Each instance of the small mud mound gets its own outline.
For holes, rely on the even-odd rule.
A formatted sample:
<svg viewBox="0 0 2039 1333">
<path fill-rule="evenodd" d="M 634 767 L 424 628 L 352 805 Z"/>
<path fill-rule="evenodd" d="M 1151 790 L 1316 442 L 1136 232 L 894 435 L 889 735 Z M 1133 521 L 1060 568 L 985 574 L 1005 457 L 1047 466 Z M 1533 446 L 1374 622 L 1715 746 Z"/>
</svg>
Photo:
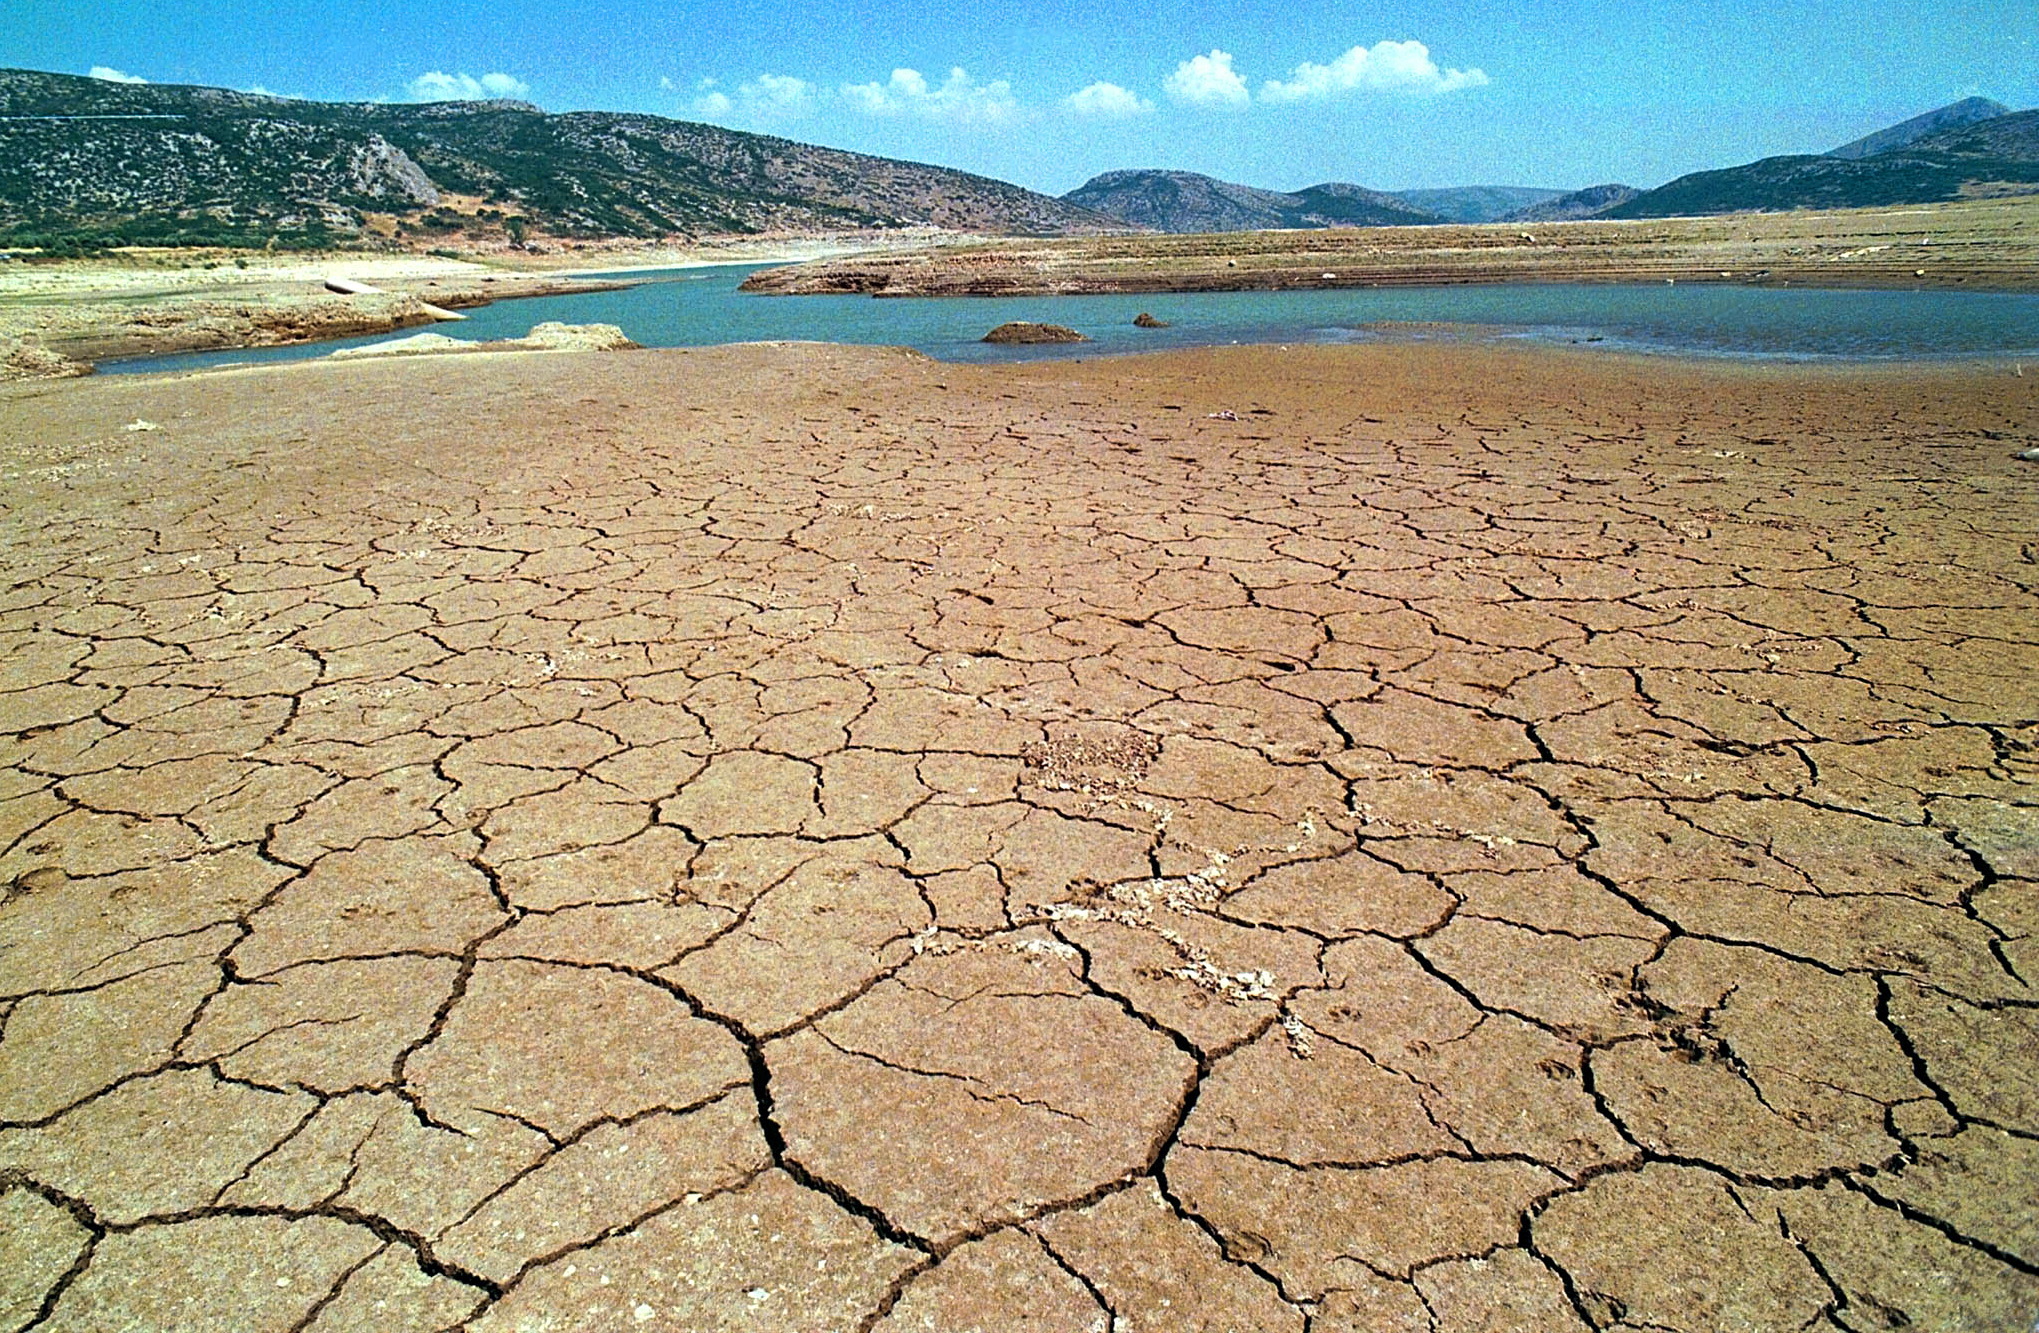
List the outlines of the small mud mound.
<svg viewBox="0 0 2039 1333">
<path fill-rule="evenodd" d="M 640 345 L 628 338 L 616 324 L 567 325 L 556 321 L 536 324 L 524 338 L 488 341 L 463 340 L 431 332 L 353 348 L 344 348 L 329 354 L 329 359 L 349 359 L 491 351 L 610 351 L 639 349 Z"/>
<path fill-rule="evenodd" d="M 986 343 L 1003 344 L 1040 344 L 1081 343 L 1090 341 L 1089 337 L 1061 325 L 1016 321 L 1003 324 L 993 329 L 981 340 Z"/>
<path fill-rule="evenodd" d="M 597 323 L 571 326 L 554 320 L 535 325 L 521 342 L 526 345 L 551 350 L 582 350 L 605 351 L 638 349 L 640 345 L 627 337 L 617 325 Z"/>
</svg>

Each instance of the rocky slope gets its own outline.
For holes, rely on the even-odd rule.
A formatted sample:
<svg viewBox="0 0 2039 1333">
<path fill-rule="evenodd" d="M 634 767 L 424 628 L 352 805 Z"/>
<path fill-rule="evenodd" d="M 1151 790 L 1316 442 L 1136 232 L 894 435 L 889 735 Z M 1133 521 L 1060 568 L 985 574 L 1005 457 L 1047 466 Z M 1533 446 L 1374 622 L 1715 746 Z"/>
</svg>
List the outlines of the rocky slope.
<svg viewBox="0 0 2039 1333">
<path fill-rule="evenodd" d="M 1929 135 L 2010 114 L 2011 108 L 1994 100 L 1978 97 L 1970 97 L 1911 118 L 1830 150 L 1828 156 L 1849 159 L 1860 159 L 1905 147 Z"/>
<path fill-rule="evenodd" d="M 1181 234 L 1276 229 L 1432 224 L 1444 219 L 1394 196 L 1344 183 L 1328 183 L 1293 192 L 1278 192 L 1241 185 L 1190 172 L 1144 169 L 1105 172 L 1062 197 L 1062 202 L 1115 219 L 1127 226 Z"/>
<path fill-rule="evenodd" d="M 2039 162 L 2039 109 L 2011 113 L 1984 121 L 1943 129 L 1910 145 L 1913 150 L 1961 157 L 2010 161 L 2025 163 Z"/>
<path fill-rule="evenodd" d="M 317 103 L 190 86 L 119 84 L 67 75 L 0 70 L 0 238 L 84 234 L 114 240 L 201 241 L 281 235 L 287 243 L 317 243 L 361 235 L 376 214 L 389 215 L 423 238 L 528 226 L 557 235 L 641 237 L 920 226 L 1005 234 L 1093 233 L 1119 224 L 1042 194 L 960 171 L 877 158 L 649 115 L 584 112 L 551 116 L 526 103 L 499 101 L 405 105 Z"/>
</svg>

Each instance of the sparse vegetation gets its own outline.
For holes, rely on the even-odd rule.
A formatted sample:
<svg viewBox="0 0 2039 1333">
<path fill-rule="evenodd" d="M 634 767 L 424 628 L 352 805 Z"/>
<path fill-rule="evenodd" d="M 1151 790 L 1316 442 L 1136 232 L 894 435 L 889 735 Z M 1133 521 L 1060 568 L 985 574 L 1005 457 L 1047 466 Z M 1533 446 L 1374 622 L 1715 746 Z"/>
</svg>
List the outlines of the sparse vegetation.
<svg viewBox="0 0 2039 1333">
<path fill-rule="evenodd" d="M 62 222 L 44 221 L 26 225 L 0 223 L 0 247 L 16 250 L 32 250 L 49 259 L 74 259 L 129 247 L 307 251 L 331 249 L 354 236 L 339 233 L 319 222 L 275 229 L 248 222 L 202 216 L 186 217 L 145 216 L 114 223 L 65 226 Z"/>
</svg>

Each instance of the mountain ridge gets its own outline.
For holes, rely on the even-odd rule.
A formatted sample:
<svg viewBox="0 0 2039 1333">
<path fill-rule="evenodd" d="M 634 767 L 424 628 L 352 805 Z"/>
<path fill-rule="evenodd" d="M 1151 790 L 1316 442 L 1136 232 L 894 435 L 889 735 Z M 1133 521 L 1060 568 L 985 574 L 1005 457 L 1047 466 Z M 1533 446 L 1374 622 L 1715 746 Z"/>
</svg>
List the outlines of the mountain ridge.
<svg viewBox="0 0 2039 1333">
<path fill-rule="evenodd" d="M 1102 173 L 1061 197 L 1061 201 L 1113 218 L 1126 225 L 1177 234 L 1234 231 L 1376 225 L 1427 225 L 1445 221 L 1441 216 L 1417 209 L 1395 196 L 1348 183 L 1329 182 L 1292 192 L 1273 191 L 1224 181 L 1199 173 L 1162 169 L 1123 169 Z"/>
<path fill-rule="evenodd" d="M 1419 209 L 1439 215 L 1447 221 L 1474 224 L 1513 220 L 1520 212 L 1566 195 L 1570 192 L 1553 188 L 1512 186 L 1476 185 L 1402 190 L 1388 193 Z"/>
<path fill-rule="evenodd" d="M 1613 219 L 1719 214 L 1729 212 L 1870 207 L 1937 202 L 2012 193 L 2039 193 L 2039 109 L 1948 126 L 1864 157 L 1838 157 L 1831 154 L 1777 156 L 1738 166 L 1688 174 L 1598 214 Z"/>
<path fill-rule="evenodd" d="M 0 70 L 0 236 L 98 228 L 110 242 L 280 238 L 310 244 L 372 237 L 380 213 L 421 238 L 517 234 L 527 225 L 560 236 L 652 237 L 917 227 L 1014 234 L 1064 234 L 1118 230 L 1121 224 L 1019 186 L 947 168 L 893 160 L 639 113 L 548 112 L 514 101 L 395 104 L 314 102 L 193 85 L 132 85 L 27 70 Z"/>
<path fill-rule="evenodd" d="M 929 228 L 959 232 L 1052 236 L 1146 230 L 1174 233 L 1650 217 L 1919 203 L 2039 190 L 2039 111 L 2011 112 L 1989 99 L 1970 97 L 1884 128 L 1824 154 L 1786 155 L 1682 176 L 1646 192 L 1613 183 L 1565 193 L 1536 187 L 1472 186 L 1384 192 L 1340 181 L 1277 192 L 1174 169 L 1125 169 L 1102 173 L 1058 199 L 984 176 L 636 112 L 545 112 L 527 102 L 505 99 L 414 104 L 315 102 L 199 85 L 129 84 L 72 75 L 0 69 L 0 242 L 18 245 L 261 244 L 303 247 L 347 242 L 521 244 L 532 231 L 554 238 L 690 239 L 697 236 Z"/>
</svg>

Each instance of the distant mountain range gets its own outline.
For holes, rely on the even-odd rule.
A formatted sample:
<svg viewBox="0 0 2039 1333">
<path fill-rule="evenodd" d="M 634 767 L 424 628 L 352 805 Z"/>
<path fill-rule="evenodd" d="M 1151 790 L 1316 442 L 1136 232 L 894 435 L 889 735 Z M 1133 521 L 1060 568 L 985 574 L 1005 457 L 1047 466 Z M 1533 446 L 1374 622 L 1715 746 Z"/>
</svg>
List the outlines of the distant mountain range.
<svg viewBox="0 0 2039 1333">
<path fill-rule="evenodd" d="M 1515 222 L 1543 222 L 1579 220 L 1603 215 L 1609 210 L 1637 197 L 1641 192 L 1633 187 L 1621 184 L 1602 184 L 1569 193 L 1523 208 L 1508 216 L 1505 220 Z"/>
<path fill-rule="evenodd" d="M 206 242 L 279 236 L 287 243 L 322 243 L 359 237 L 378 224 L 402 223 L 414 237 L 539 229 L 554 235 L 638 237 L 925 226 L 1000 234 L 1061 234 L 1117 229 L 1115 221 L 1014 185 L 949 169 L 884 159 L 655 116 L 588 112 L 554 115 L 510 100 L 398 105 L 308 102 L 194 86 L 124 84 L 60 74 L 0 69 L 0 239 L 62 232 L 135 242 Z"/>
<path fill-rule="evenodd" d="M 1611 183 L 1569 193 L 1540 187 L 1478 186 L 1384 192 L 1338 181 L 1282 193 L 1170 170 L 1108 171 L 1058 199 L 980 176 L 649 115 L 591 112 L 549 114 L 519 101 L 402 105 L 310 102 L 196 86 L 127 84 L 62 74 L 0 69 L 0 242 L 16 245 L 221 244 L 323 245 L 394 235 L 413 243 L 501 243 L 526 236 L 662 238 L 783 231 L 808 233 L 921 226 L 989 234 L 1075 234 L 1130 230 L 1181 232 L 1619 218 L 1884 205 L 2039 191 L 2039 111 L 2010 112 L 1991 100 L 1970 97 L 1817 155 L 1785 156 L 1682 177 L 1650 191 Z"/>
<path fill-rule="evenodd" d="M 1771 158 L 1737 167 L 1690 174 L 1650 191 L 1609 183 L 1571 192 L 1523 187 L 1478 186 L 1380 193 L 1354 185 L 1326 184 L 1287 195 L 1173 170 L 1115 171 L 1095 178 L 1062 200 L 1133 226 L 1182 233 L 1275 228 L 1501 222 L 1546 222 L 1597 218 L 1641 218 L 1814 208 L 1843 208 L 1937 201 L 1991 194 L 2039 192 L 2039 111 L 2013 112 L 1993 100 L 1970 98 L 1904 121 L 1824 154 Z M 1342 201 L 1343 210 L 1320 206 L 1329 197 Z"/>
<path fill-rule="evenodd" d="M 1418 209 L 1436 215 L 1449 222 L 1476 224 L 1517 219 L 1526 210 L 1563 197 L 1567 192 L 1557 189 L 1509 186 L 1466 186 L 1407 190 L 1391 192 L 1393 196 Z"/>
<path fill-rule="evenodd" d="M 1380 192 L 1347 183 L 1327 183 L 1290 193 L 1270 191 L 1187 172 L 1163 170 L 1126 170 L 1104 173 L 1062 197 L 1063 201 L 1134 227 L 1174 233 L 1351 226 L 1474 224 L 1504 221 L 1551 220 L 1591 216 L 1638 193 L 1625 185 L 1598 186 L 1572 193 L 1536 187 L 1477 186 Z"/>
<path fill-rule="evenodd" d="M 1061 198 L 1062 203 L 1138 228 L 1177 233 L 1437 223 L 1444 220 L 1397 197 L 1351 185 L 1331 183 L 1288 194 L 1220 181 L 1200 174 L 1165 170 L 1122 170 L 1101 174 Z"/>
</svg>

